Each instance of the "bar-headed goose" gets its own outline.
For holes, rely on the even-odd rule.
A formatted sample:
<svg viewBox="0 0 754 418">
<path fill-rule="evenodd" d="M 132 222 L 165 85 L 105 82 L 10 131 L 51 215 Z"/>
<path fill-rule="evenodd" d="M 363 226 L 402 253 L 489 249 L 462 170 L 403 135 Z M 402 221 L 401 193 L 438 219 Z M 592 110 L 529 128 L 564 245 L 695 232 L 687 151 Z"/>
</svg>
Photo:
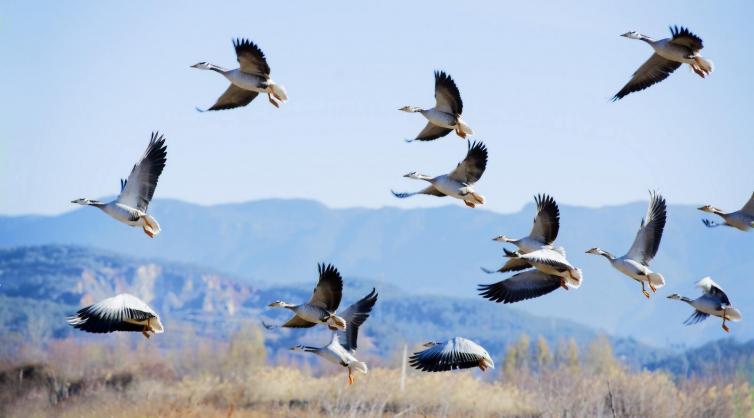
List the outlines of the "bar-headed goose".
<svg viewBox="0 0 754 418">
<path fill-rule="evenodd" d="M 608 259 L 613 267 L 622 273 L 641 283 L 643 293 L 648 299 L 651 295 L 645 288 L 645 283 L 649 285 L 650 289 L 654 292 L 665 284 L 664 278 L 660 273 L 654 272 L 649 268 L 649 264 L 658 251 L 667 217 L 666 201 L 661 195 L 655 192 L 650 192 L 650 200 L 647 213 L 643 219 L 633 244 L 626 255 L 617 258 L 608 252 L 596 247 L 586 251 L 586 253 L 600 255 Z"/>
<path fill-rule="evenodd" d="M 460 137 L 465 138 L 469 135 L 473 135 L 473 130 L 461 118 L 463 106 L 459 90 L 451 77 L 442 71 L 435 71 L 435 92 L 436 106 L 430 109 L 422 109 L 417 107 L 407 106 L 400 108 L 401 111 L 413 113 L 421 113 L 428 121 L 427 125 L 417 136 L 414 140 L 429 141 L 442 137 L 454 130 Z"/>
<path fill-rule="evenodd" d="M 211 70 L 219 73 L 229 80 L 231 84 L 214 105 L 207 110 L 211 111 L 229 109 L 245 106 L 255 99 L 259 93 L 266 93 L 270 102 L 276 107 L 287 100 L 287 94 L 283 86 L 276 83 L 270 78 L 270 68 L 263 52 L 256 44 L 246 39 L 235 39 L 233 43 L 240 68 L 229 70 L 222 67 L 205 62 L 199 62 L 191 67 L 204 70 Z"/>
<path fill-rule="evenodd" d="M 633 31 L 620 35 L 627 38 L 641 40 L 649 44 L 655 52 L 642 66 L 637 69 L 628 83 L 613 97 L 613 102 L 620 99 L 631 93 L 643 90 L 665 79 L 674 71 L 684 63 L 689 64 L 693 71 L 703 78 L 710 74 L 713 70 L 713 63 L 701 56 L 700 51 L 703 47 L 702 39 L 688 30 L 687 28 L 674 26 L 670 28 L 671 38 L 655 40 L 645 35 Z"/>
<path fill-rule="evenodd" d="M 291 348 L 292 351 L 311 352 L 333 363 L 338 364 L 348 369 L 348 384 L 353 384 L 354 381 L 353 372 L 355 370 L 365 374 L 369 371 L 366 363 L 358 360 L 355 356 L 357 347 L 358 329 L 368 318 L 377 300 L 378 295 L 375 288 L 369 294 L 346 309 L 342 314 L 348 325 L 347 330 L 333 332 L 331 340 L 325 347 L 316 347 L 300 345 Z"/>
<path fill-rule="evenodd" d="M 423 344 L 427 349 L 414 353 L 409 359 L 409 364 L 413 367 L 421 371 L 430 372 L 448 371 L 458 369 L 465 369 L 477 367 L 484 371 L 488 368 L 494 369 L 494 363 L 487 351 L 480 345 L 470 340 L 460 337 L 456 337 L 444 342 L 430 342 Z"/>
<path fill-rule="evenodd" d="M 754 192 L 743 208 L 735 212 L 727 213 L 711 205 L 706 205 L 699 208 L 702 211 L 715 214 L 721 217 L 724 221 L 722 224 L 706 219 L 702 221 L 706 226 L 711 228 L 724 225 L 736 228 L 742 231 L 747 231 L 754 227 Z"/>
<path fill-rule="evenodd" d="M 151 337 L 149 333 L 156 334 L 164 332 L 164 328 L 158 315 L 145 303 L 133 295 L 123 293 L 110 298 L 105 299 L 98 303 L 80 309 L 77 314 L 67 318 L 67 323 L 77 329 L 92 333 L 108 333 L 116 331 L 140 332 L 147 338 Z"/>
<path fill-rule="evenodd" d="M 285 308 L 294 312 L 294 316 L 281 326 L 289 328 L 308 328 L 320 324 L 326 324 L 331 329 L 346 329 L 347 323 L 341 316 L 335 315 L 341 301 L 343 284 L 342 277 L 336 268 L 332 265 L 318 264 L 319 279 L 309 302 L 297 305 L 280 301 L 276 301 L 267 306 L 275 308 Z"/>
<path fill-rule="evenodd" d="M 555 200 L 549 195 L 543 194 L 535 196 L 535 200 L 537 212 L 533 221 L 533 225 L 529 235 L 518 240 L 509 238 L 504 235 L 493 238 L 494 241 L 511 243 L 518 247 L 519 250 L 525 253 L 531 252 L 544 247 L 551 246 L 557 237 L 559 230 L 559 209 Z"/>
<path fill-rule="evenodd" d="M 160 233 L 161 229 L 156 219 L 147 213 L 148 206 L 154 194 L 158 180 L 166 164 L 166 151 L 165 138 L 158 133 L 153 132 L 148 146 L 142 157 L 133 167 L 128 179 L 121 181 L 121 192 L 116 200 L 106 203 L 85 198 L 75 199 L 71 203 L 96 207 L 115 219 L 130 226 L 137 227 L 142 227 L 145 233 L 152 238 Z"/>
<path fill-rule="evenodd" d="M 702 290 L 703 295 L 696 299 L 691 299 L 687 297 L 676 294 L 671 294 L 668 298 L 685 302 L 693 307 L 696 311 L 683 323 L 689 325 L 698 323 L 706 319 L 711 315 L 722 318 L 722 327 L 724 331 L 729 332 L 726 321 L 740 321 L 742 318 L 741 312 L 737 309 L 733 307 L 728 297 L 719 285 L 713 281 L 710 277 L 705 277 L 695 284 Z"/>
<path fill-rule="evenodd" d="M 474 142 L 473 146 L 469 141 L 467 155 L 451 173 L 435 177 L 413 172 L 408 173 L 403 177 L 427 181 L 432 184 L 421 191 L 410 193 L 400 193 L 390 190 L 397 198 L 405 198 L 419 194 L 438 196 L 450 196 L 462 200 L 468 206 L 472 208 L 479 204 L 484 204 L 485 198 L 476 192 L 473 187 L 485 171 L 488 157 L 487 148 L 482 142 Z"/>
</svg>

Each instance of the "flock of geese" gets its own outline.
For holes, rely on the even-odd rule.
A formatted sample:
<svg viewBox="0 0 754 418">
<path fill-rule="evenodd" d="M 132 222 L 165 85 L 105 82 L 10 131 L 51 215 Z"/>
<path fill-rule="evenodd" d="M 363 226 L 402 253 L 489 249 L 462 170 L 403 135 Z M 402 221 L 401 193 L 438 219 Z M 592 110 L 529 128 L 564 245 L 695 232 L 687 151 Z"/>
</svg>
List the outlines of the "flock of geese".
<svg viewBox="0 0 754 418">
<path fill-rule="evenodd" d="M 560 214 L 556 201 L 549 195 L 537 195 L 535 199 L 537 210 L 530 234 L 518 240 L 499 235 L 493 240 L 515 246 L 515 250 L 504 249 L 505 264 L 495 271 L 482 269 L 490 274 L 516 272 L 512 276 L 496 283 L 479 285 L 480 296 L 495 302 L 513 303 L 543 296 L 561 288 L 565 290 L 578 289 L 583 283 L 583 271 L 569 262 L 564 248 L 553 246 L 559 232 Z M 266 328 L 310 328 L 322 323 L 333 333 L 330 342 L 322 347 L 298 345 L 290 350 L 313 353 L 348 370 L 348 382 L 353 384 L 353 371 L 367 373 L 367 365 L 356 357 L 358 330 L 369 317 L 378 297 L 375 289 L 339 313 L 343 284 L 342 276 L 333 265 L 320 264 L 318 281 L 309 302 L 298 304 L 276 301 L 268 307 L 288 309 L 293 316 L 281 326 L 264 324 Z M 120 195 L 114 200 L 107 203 L 85 198 L 77 199 L 71 203 L 96 207 L 118 221 L 130 226 L 140 227 L 151 239 L 161 232 L 159 223 L 147 210 L 167 160 L 167 149 L 164 136 L 156 132 L 151 135 L 147 149 L 132 169 L 127 179 L 121 180 Z M 286 89 L 270 79 L 270 68 L 262 50 L 250 40 L 238 39 L 233 42 L 239 67 L 231 70 L 205 62 L 199 62 L 191 67 L 219 73 L 231 83 L 226 90 L 207 111 L 231 109 L 247 105 L 261 93 L 266 93 L 271 104 L 278 107 L 288 99 Z M 686 62 L 702 79 L 714 70 L 712 63 L 700 55 L 702 40 L 685 28 L 671 27 L 671 38 L 656 40 L 636 32 L 628 32 L 621 36 L 645 41 L 655 52 L 633 75 L 630 80 L 612 99 L 617 100 L 661 81 Z M 648 209 L 633 243 L 625 255 L 617 257 L 597 246 L 585 252 L 605 257 L 615 269 L 639 283 L 646 298 L 665 285 L 664 275 L 652 270 L 649 264 L 657 254 L 667 218 L 666 200 L 659 194 L 651 191 Z M 83 331 L 95 333 L 109 333 L 114 331 L 141 332 L 146 338 L 165 331 L 158 314 L 136 296 L 120 294 L 81 309 L 67 320 L 70 325 Z M 429 182 L 428 186 L 416 192 L 391 192 L 399 199 L 417 195 L 448 196 L 458 199 L 471 208 L 484 204 L 486 199 L 473 188 L 484 173 L 488 160 L 487 147 L 481 141 L 469 142 L 465 158 L 449 173 L 435 176 L 411 172 L 403 177 Z M 429 109 L 407 106 L 398 109 L 405 112 L 422 114 L 427 120 L 426 127 L 408 142 L 437 140 L 453 131 L 462 139 L 474 135 L 473 129 L 462 119 L 463 105 L 459 89 L 451 76 L 442 71 L 435 71 L 435 106 Z M 433 372 L 477 367 L 484 370 L 495 366 L 487 350 L 474 342 L 458 336 L 447 341 L 425 343 L 427 348 L 410 356 L 410 364 L 418 370 Z M 695 311 L 685 324 L 697 323 L 711 315 L 721 318 L 723 330 L 729 331 L 726 322 L 740 320 L 742 316 L 719 285 L 707 276 L 696 284 L 704 293 L 697 300 L 674 294 L 667 297 L 688 303 Z M 754 194 L 740 211 L 727 213 L 710 205 L 702 206 L 700 210 L 720 216 L 724 223 L 702 220 L 707 227 L 728 226 L 746 231 L 754 227 Z"/>
</svg>

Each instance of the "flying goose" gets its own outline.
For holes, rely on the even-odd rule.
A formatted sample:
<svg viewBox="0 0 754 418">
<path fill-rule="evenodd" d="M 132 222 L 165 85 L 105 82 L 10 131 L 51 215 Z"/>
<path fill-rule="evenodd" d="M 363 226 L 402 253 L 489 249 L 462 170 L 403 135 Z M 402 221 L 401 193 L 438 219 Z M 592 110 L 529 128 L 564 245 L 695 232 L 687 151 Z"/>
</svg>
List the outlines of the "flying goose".
<svg viewBox="0 0 754 418">
<path fill-rule="evenodd" d="M 484 204 L 485 200 L 483 196 L 475 192 L 473 186 L 481 177 L 485 170 L 488 158 L 487 147 L 481 142 L 474 142 L 473 145 L 469 142 L 466 156 L 451 173 L 435 177 L 428 176 L 414 171 L 403 176 L 405 177 L 430 182 L 429 186 L 417 192 L 409 193 L 399 193 L 391 190 L 394 196 L 401 198 L 406 198 L 413 195 L 422 194 L 438 196 L 450 196 L 462 200 L 468 206 L 473 208 L 478 204 Z"/>
<path fill-rule="evenodd" d="M 233 43 L 240 68 L 230 70 L 205 62 L 200 62 L 190 67 L 205 70 L 210 70 L 220 73 L 232 83 L 223 94 L 209 110 L 222 110 L 245 106 L 251 102 L 260 93 L 266 93 L 270 102 L 276 107 L 287 100 L 287 95 L 283 86 L 275 83 L 270 77 L 270 68 L 263 52 L 256 44 L 246 39 L 235 39 Z"/>
<path fill-rule="evenodd" d="M 77 329 L 92 333 L 108 333 L 116 331 L 141 332 L 146 338 L 150 337 L 149 331 L 153 334 L 164 333 L 164 328 L 159 317 L 148 305 L 133 295 L 124 293 L 105 299 L 98 303 L 80 309 L 77 314 L 67 318 L 67 323 Z"/>
<path fill-rule="evenodd" d="M 698 323 L 706 319 L 711 315 L 722 318 L 722 327 L 725 332 L 730 332 L 725 321 L 740 321 L 742 318 L 741 312 L 732 306 L 728 297 L 718 284 L 713 281 L 710 277 L 705 277 L 695 284 L 702 290 L 703 295 L 697 299 L 693 299 L 675 294 L 668 296 L 669 299 L 680 300 L 687 303 L 693 307 L 696 311 L 683 323 L 689 325 Z"/>
<path fill-rule="evenodd" d="M 343 280 L 340 274 L 336 268 L 329 264 L 318 264 L 319 279 L 309 302 L 297 305 L 292 304 L 281 301 L 276 301 L 267 306 L 274 308 L 285 308 L 291 310 L 295 315 L 280 327 L 295 328 L 309 328 L 321 323 L 326 325 L 333 330 L 337 329 L 346 330 L 347 321 L 336 313 L 342 297 Z"/>
<path fill-rule="evenodd" d="M 525 254 L 519 251 L 513 252 L 505 250 L 505 256 L 517 261 L 512 267 L 507 268 L 511 262 L 502 267 L 499 271 L 516 271 L 533 267 L 536 270 L 529 270 L 516 274 L 509 278 L 492 284 L 478 286 L 479 293 L 482 297 L 498 303 L 512 303 L 545 295 L 561 287 L 566 290 L 579 288 L 583 281 L 583 273 L 581 269 L 573 266 L 567 259 L 563 248 L 542 248 Z"/>
<path fill-rule="evenodd" d="M 531 252 L 551 245 L 557 237 L 559 230 L 559 209 L 555 200 L 549 195 L 543 194 L 535 196 L 535 200 L 537 211 L 530 234 L 526 237 L 517 240 L 509 238 L 504 235 L 493 238 L 494 241 L 511 243 L 517 246 L 519 250 L 525 253 Z"/>
<path fill-rule="evenodd" d="M 148 206 L 153 196 L 159 178 L 166 164 L 166 151 L 165 138 L 157 132 L 153 132 L 148 146 L 144 154 L 134 166 L 127 180 L 121 179 L 121 189 L 120 194 L 116 200 L 106 203 L 85 198 L 76 199 L 70 203 L 92 206 L 100 209 L 113 218 L 130 226 L 137 227 L 142 227 L 145 233 L 152 238 L 160 233 L 161 229 L 156 219 L 147 213 Z"/>
<path fill-rule="evenodd" d="M 712 228 L 717 226 L 724 225 L 736 228 L 742 231 L 747 231 L 752 228 L 754 228 L 754 192 L 748 202 L 738 211 L 730 213 L 726 213 L 720 209 L 710 205 L 707 205 L 697 208 L 702 211 L 715 214 L 723 218 L 724 222 L 722 224 L 707 219 L 703 219 L 703 223 L 708 227 Z"/>
<path fill-rule="evenodd" d="M 596 247 L 586 251 L 586 253 L 600 255 L 608 259 L 613 267 L 622 273 L 641 283 L 643 293 L 648 299 L 651 295 L 645 288 L 646 282 L 653 292 L 665 285 L 664 277 L 659 273 L 653 272 L 648 265 L 657 253 L 666 221 L 667 215 L 666 201 L 661 195 L 655 192 L 650 192 L 650 200 L 647 213 L 643 219 L 633 244 L 626 255 L 617 258 L 608 252 Z"/>
<path fill-rule="evenodd" d="M 357 347 L 358 329 L 368 318 L 377 300 L 378 295 L 375 288 L 369 294 L 346 309 L 341 315 L 349 325 L 345 331 L 337 331 L 333 332 L 330 342 L 324 347 L 315 347 L 302 345 L 298 345 L 291 348 L 292 351 L 311 352 L 333 363 L 338 364 L 348 369 L 348 384 L 353 384 L 354 380 L 353 371 L 355 370 L 365 374 L 369 371 L 366 363 L 358 360 L 355 356 Z"/>
<path fill-rule="evenodd" d="M 494 369 L 494 363 L 487 351 L 481 346 L 470 340 L 460 337 L 456 337 L 444 342 L 430 342 L 423 344 L 427 349 L 414 353 L 409 359 L 410 365 L 420 371 L 433 372 L 446 371 L 458 369 L 465 369 L 477 367 L 484 371 L 488 368 Z"/>
<path fill-rule="evenodd" d="M 670 28 L 672 37 L 659 40 L 655 40 L 645 35 L 632 31 L 625 33 L 621 36 L 646 42 L 655 50 L 654 54 L 636 70 L 631 79 L 612 99 L 614 101 L 618 100 L 631 93 L 643 90 L 663 80 L 684 63 L 688 64 L 695 73 L 704 78 L 713 71 L 713 63 L 701 56 L 700 51 L 703 47 L 702 39 L 688 30 L 687 28 L 674 26 Z"/>
<path fill-rule="evenodd" d="M 421 113 L 428 121 L 427 125 L 417 136 L 414 140 L 427 141 L 436 139 L 445 136 L 453 130 L 461 137 L 465 138 L 469 135 L 473 135 L 473 130 L 461 118 L 463 106 L 459 90 L 451 77 L 443 71 L 435 71 L 435 92 L 436 106 L 430 109 L 422 109 L 417 107 L 405 106 L 398 110 L 411 113 Z M 406 140 L 410 142 L 413 140 Z"/>
</svg>

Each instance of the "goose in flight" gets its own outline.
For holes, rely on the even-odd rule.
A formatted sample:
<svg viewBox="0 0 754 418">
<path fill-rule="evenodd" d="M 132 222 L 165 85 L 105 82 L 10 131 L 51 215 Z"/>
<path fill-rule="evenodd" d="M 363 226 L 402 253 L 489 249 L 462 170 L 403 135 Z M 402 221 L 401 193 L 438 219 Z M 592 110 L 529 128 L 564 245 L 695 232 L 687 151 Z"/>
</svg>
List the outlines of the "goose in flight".
<svg viewBox="0 0 754 418">
<path fill-rule="evenodd" d="M 159 317 L 148 305 L 133 295 L 124 293 L 105 299 L 98 303 L 80 309 L 77 314 L 67 318 L 67 323 L 77 329 L 92 333 L 108 333 L 116 331 L 141 332 L 146 338 L 150 338 L 150 332 L 154 334 L 163 333 L 164 329 Z"/>
<path fill-rule="evenodd" d="M 654 272 L 649 268 L 649 264 L 657 253 L 665 226 L 667 215 L 666 201 L 661 195 L 655 192 L 650 192 L 650 200 L 647 213 L 643 219 L 633 244 L 626 255 L 617 258 L 608 252 L 596 247 L 586 251 L 586 253 L 600 255 L 608 259 L 611 264 L 615 269 L 641 283 L 643 293 L 648 299 L 650 295 L 645 287 L 645 283 L 649 285 L 650 289 L 654 292 L 665 284 L 664 278 L 660 273 Z"/>
<path fill-rule="evenodd" d="M 742 318 L 741 312 L 737 309 L 733 307 L 728 297 L 719 285 L 713 281 L 710 277 L 705 277 L 695 284 L 703 291 L 703 295 L 696 299 L 691 299 L 687 297 L 674 294 L 668 296 L 669 299 L 680 300 L 689 304 L 695 309 L 694 313 L 683 323 L 689 325 L 698 323 L 706 319 L 711 315 L 722 318 L 722 327 L 725 332 L 730 332 L 725 321 L 740 321 Z"/>
<path fill-rule="evenodd" d="M 717 226 L 724 225 L 736 228 L 742 231 L 747 231 L 754 227 L 754 192 L 748 201 L 743 207 L 743 208 L 735 212 L 727 213 L 711 205 L 706 205 L 699 208 L 702 211 L 715 214 L 721 217 L 725 221 L 721 224 L 707 219 L 703 219 L 703 223 L 708 227 L 712 228 Z"/>
<path fill-rule="evenodd" d="M 270 68 L 263 52 L 256 44 L 246 39 L 235 39 L 233 43 L 240 68 L 229 70 L 222 67 L 205 62 L 199 62 L 191 67 L 204 70 L 211 70 L 221 74 L 232 83 L 225 92 L 219 97 L 214 105 L 207 110 L 211 111 L 229 109 L 245 106 L 255 99 L 259 93 L 266 93 L 270 102 L 276 107 L 287 100 L 287 95 L 283 86 L 276 83 L 270 78 Z"/>
<path fill-rule="evenodd" d="M 533 267 L 535 270 L 528 270 L 518 273 L 507 279 L 491 284 L 479 285 L 478 290 L 481 296 L 494 302 L 513 303 L 542 296 L 550 293 L 560 287 L 566 290 L 579 288 L 583 281 L 583 273 L 581 269 L 573 266 L 567 259 L 563 248 L 543 248 L 527 253 L 505 251 L 506 256 L 516 263 L 510 261 L 498 271 L 502 272 L 524 270 Z"/>
<path fill-rule="evenodd" d="M 353 384 L 354 380 L 353 371 L 355 370 L 365 374 L 369 371 L 366 363 L 358 360 L 355 356 L 357 347 L 358 329 L 368 318 L 377 300 L 378 295 L 375 288 L 369 294 L 346 309 L 342 314 L 343 319 L 348 323 L 346 331 L 341 330 L 333 332 L 330 342 L 325 347 L 316 347 L 300 345 L 291 348 L 292 351 L 309 352 L 313 353 L 333 363 L 338 364 L 348 369 L 348 384 Z"/>
<path fill-rule="evenodd" d="M 631 79 L 611 100 L 616 101 L 631 93 L 643 90 L 665 79 L 674 71 L 684 63 L 688 64 L 695 73 L 704 78 L 713 71 L 713 63 L 709 60 L 702 57 L 700 52 L 703 47 L 702 39 L 688 30 L 687 28 L 674 26 L 670 28 L 671 37 L 659 40 L 655 40 L 645 35 L 633 31 L 620 35 L 627 38 L 641 40 L 649 44 L 654 50 L 654 54 L 636 70 Z"/>
<path fill-rule="evenodd" d="M 525 253 L 531 252 L 541 248 L 551 246 L 557 237 L 559 230 L 559 209 L 555 200 L 549 195 L 544 194 L 535 196 L 535 200 L 537 212 L 533 221 L 533 225 L 529 235 L 517 240 L 509 238 L 504 235 L 499 236 L 493 239 L 494 241 L 511 243 L 518 247 L 519 250 Z"/>
<path fill-rule="evenodd" d="M 411 113 L 420 113 L 429 121 L 424 129 L 412 140 L 406 140 L 410 142 L 414 140 L 425 141 L 430 141 L 445 136 L 449 133 L 454 130 L 458 136 L 465 138 L 469 135 L 473 135 L 473 130 L 460 118 L 463 110 L 463 103 L 461 99 L 460 93 L 453 79 L 447 73 L 440 71 L 435 71 L 435 92 L 436 106 L 430 109 L 422 109 L 417 107 L 405 106 L 398 110 Z"/>
<path fill-rule="evenodd" d="M 106 203 L 85 198 L 80 198 L 72 201 L 71 203 L 96 207 L 115 219 L 132 227 L 142 227 L 145 233 L 152 238 L 162 231 L 156 219 L 147 213 L 148 206 L 153 197 L 158 180 L 166 164 L 166 151 L 165 138 L 157 132 L 153 132 L 150 141 L 145 153 L 133 167 L 128 179 L 121 181 L 121 191 L 116 200 Z"/>
<path fill-rule="evenodd" d="M 295 328 L 309 328 L 321 323 L 326 325 L 333 330 L 346 330 L 347 322 L 343 317 L 336 315 L 342 296 L 343 281 L 341 275 L 333 265 L 318 264 L 319 279 L 309 302 L 297 305 L 280 301 L 276 301 L 267 306 L 274 308 L 283 308 L 291 310 L 295 315 L 280 327 Z"/>
<path fill-rule="evenodd" d="M 451 173 L 435 177 L 428 176 L 414 171 L 404 175 L 404 177 L 430 182 L 429 186 L 419 191 L 411 193 L 400 193 L 390 190 L 395 197 L 404 198 L 419 194 L 438 196 L 450 196 L 462 200 L 468 206 L 472 208 L 485 202 L 484 197 L 476 192 L 473 187 L 485 171 L 488 157 L 487 148 L 482 142 L 469 143 L 466 157 Z"/>
<path fill-rule="evenodd" d="M 465 369 L 477 367 L 483 371 L 489 368 L 494 369 L 494 363 L 487 351 L 480 345 L 470 340 L 460 337 L 456 337 L 444 342 L 429 342 L 424 344 L 425 349 L 415 353 L 409 358 L 409 364 L 413 367 L 421 371 L 430 372 L 436 372 L 453 370 L 458 369 Z"/>
</svg>

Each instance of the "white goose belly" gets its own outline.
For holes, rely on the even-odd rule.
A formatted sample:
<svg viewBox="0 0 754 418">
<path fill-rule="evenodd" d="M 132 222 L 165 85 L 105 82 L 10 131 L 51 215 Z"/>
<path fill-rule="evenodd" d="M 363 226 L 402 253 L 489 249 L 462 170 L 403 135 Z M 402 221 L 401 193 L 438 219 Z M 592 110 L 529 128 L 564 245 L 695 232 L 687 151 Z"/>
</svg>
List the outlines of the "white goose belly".
<svg viewBox="0 0 754 418">
<path fill-rule="evenodd" d="M 113 218 L 123 223 L 133 226 L 141 226 L 145 224 L 142 218 L 145 214 L 139 210 L 117 202 L 112 202 L 101 208 L 104 212 Z"/>
<path fill-rule="evenodd" d="M 630 259 L 618 258 L 612 261 L 613 267 L 622 273 L 638 281 L 648 281 L 647 275 L 652 271 L 642 264 Z"/>
<path fill-rule="evenodd" d="M 693 58 L 688 58 L 692 54 L 688 48 L 670 43 L 666 40 L 660 42 L 660 44 L 655 47 L 655 52 L 662 57 L 669 60 L 679 62 L 686 63 L 690 64 L 695 62 Z"/>
<path fill-rule="evenodd" d="M 456 118 L 452 115 L 438 110 L 434 108 L 430 109 L 421 111 L 422 115 L 429 120 L 432 124 L 449 129 L 454 129 L 456 126 Z"/>
<path fill-rule="evenodd" d="M 254 91 L 262 93 L 267 92 L 267 81 L 265 78 L 255 75 L 241 72 L 239 69 L 235 69 L 224 74 L 229 81 L 235 85 L 245 90 Z"/>
<path fill-rule="evenodd" d="M 754 221 L 754 216 L 750 216 L 744 213 L 735 213 L 729 214 L 723 217 L 726 223 L 727 223 L 731 226 L 736 228 L 742 231 L 747 231 L 752 228 L 752 224 Z"/>
<path fill-rule="evenodd" d="M 719 301 L 713 299 L 708 297 L 702 296 L 691 303 L 692 306 L 697 310 L 704 313 L 719 317 L 722 317 L 723 313 Z"/>
<path fill-rule="evenodd" d="M 326 313 L 324 310 L 318 307 L 307 304 L 303 304 L 295 307 L 292 310 L 295 314 L 301 318 L 310 322 L 317 323 L 321 323 Z"/>
<path fill-rule="evenodd" d="M 436 177 L 432 183 L 437 189 L 446 195 L 462 200 L 466 200 L 469 194 L 474 189 L 469 186 L 465 186 L 459 182 L 450 178 L 446 175 Z"/>
</svg>

